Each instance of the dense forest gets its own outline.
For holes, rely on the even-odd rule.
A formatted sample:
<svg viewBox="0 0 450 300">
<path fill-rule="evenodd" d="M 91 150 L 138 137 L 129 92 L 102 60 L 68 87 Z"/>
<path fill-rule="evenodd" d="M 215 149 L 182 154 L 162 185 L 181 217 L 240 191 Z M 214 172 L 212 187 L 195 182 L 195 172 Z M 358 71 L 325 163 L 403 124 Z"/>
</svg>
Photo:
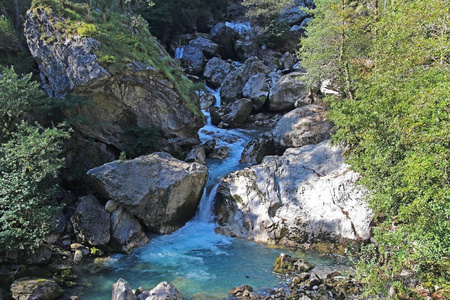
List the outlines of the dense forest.
<svg viewBox="0 0 450 300">
<path fill-rule="evenodd" d="M 321 82 L 327 81 L 337 95 L 320 96 L 335 127 L 332 142 L 346 146 L 346 159 L 353 169 L 361 174 L 359 182 L 371 192 L 367 199 L 375 213 L 372 238 L 369 243 L 355 247 L 350 251 L 357 269 L 357 279 L 364 284 L 366 296 L 380 294 L 388 295 L 393 288 L 397 298 L 423 298 L 419 286 L 433 289 L 435 299 L 449 299 L 450 292 L 450 0 L 315 0 L 315 9 L 303 9 L 313 17 L 299 45 L 296 53 L 307 73 L 305 80 L 313 93 L 317 93 Z M 62 181 L 59 175 L 64 165 L 63 145 L 73 131 L 70 126 L 74 121 L 60 112 L 69 109 L 60 99 L 46 97 L 40 89 L 35 64 L 27 49 L 23 34 L 23 20 L 26 10 L 47 1 L 16 0 L 0 4 L 0 174 L 0 252 L 38 248 L 53 227 L 53 216 L 66 204 L 58 195 Z M 167 47 L 175 34 L 203 31 L 212 26 L 211 20 L 222 14 L 227 1 L 180 1 L 176 0 L 132 1 L 89 0 L 72 2 L 85 5 L 92 14 L 92 21 L 102 16 L 106 29 L 118 13 L 135 21 L 137 27 L 144 26 Z M 284 25 L 276 21 L 279 13 L 289 1 L 243 0 L 250 18 L 263 29 L 266 44 L 283 42 L 286 32 Z M 98 54 L 109 65 L 116 65 L 129 50 L 119 52 L 111 46 L 112 55 L 108 52 Z M 104 25 L 91 25 L 87 19 L 83 30 L 101 31 Z M 184 80 L 180 90 L 199 89 Z M 66 7 L 70 1 L 60 0 L 57 4 Z M 144 44 L 139 44 L 142 53 L 148 54 Z M 182 76 L 176 71 L 167 71 L 174 76 Z M 168 64 L 164 61 L 160 68 L 166 70 Z"/>
</svg>

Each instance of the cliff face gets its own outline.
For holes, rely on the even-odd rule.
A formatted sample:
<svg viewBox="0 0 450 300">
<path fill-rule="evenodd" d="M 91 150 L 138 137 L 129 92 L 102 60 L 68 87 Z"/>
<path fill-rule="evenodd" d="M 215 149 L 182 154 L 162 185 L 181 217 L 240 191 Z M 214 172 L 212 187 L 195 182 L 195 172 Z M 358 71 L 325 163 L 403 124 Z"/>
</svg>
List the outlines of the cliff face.
<svg viewBox="0 0 450 300">
<path fill-rule="evenodd" d="M 142 31 L 142 40 L 137 29 L 129 29 L 130 25 L 125 23 L 125 19 L 116 19 L 110 24 L 88 24 L 83 21 L 74 21 L 65 15 L 65 11 L 54 7 L 47 7 L 42 5 L 35 7 L 28 13 L 25 28 L 28 46 L 39 67 L 44 88 L 49 96 L 65 97 L 68 93 L 86 96 L 92 103 L 77 109 L 74 113 L 87 121 L 75 126 L 88 137 L 123 150 L 135 141 L 129 135 L 130 130 L 153 128 L 160 130 L 163 139 L 161 145 L 167 146 L 169 139 L 175 139 L 179 143 L 181 139 L 198 139 L 197 131 L 205 123 L 197 101 L 190 89 L 181 90 L 179 82 L 186 79 L 170 71 L 177 68 L 164 58 L 169 56 L 163 49 L 148 33 Z M 129 45 L 113 45 L 112 35 L 121 35 L 125 36 L 124 32 L 130 35 L 137 46 L 132 46 L 142 50 L 135 53 L 126 53 Z M 109 33 L 101 28 L 111 28 Z M 105 36 L 112 37 L 108 41 Z"/>
</svg>

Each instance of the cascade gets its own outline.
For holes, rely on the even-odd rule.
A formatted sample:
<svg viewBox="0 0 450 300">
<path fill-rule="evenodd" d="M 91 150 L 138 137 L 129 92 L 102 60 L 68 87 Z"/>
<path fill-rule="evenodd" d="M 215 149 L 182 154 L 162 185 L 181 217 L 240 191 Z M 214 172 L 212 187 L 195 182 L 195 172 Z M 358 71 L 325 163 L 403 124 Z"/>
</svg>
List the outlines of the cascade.
<svg viewBox="0 0 450 300">
<path fill-rule="evenodd" d="M 225 22 L 225 26 L 229 27 L 235 30 L 238 34 L 242 34 L 251 29 L 251 27 L 250 22 L 234 21 L 230 22 Z"/>
<path fill-rule="evenodd" d="M 175 57 L 173 58 L 178 59 L 179 59 L 183 57 L 184 51 L 184 47 L 177 47 L 175 50 Z"/>
</svg>

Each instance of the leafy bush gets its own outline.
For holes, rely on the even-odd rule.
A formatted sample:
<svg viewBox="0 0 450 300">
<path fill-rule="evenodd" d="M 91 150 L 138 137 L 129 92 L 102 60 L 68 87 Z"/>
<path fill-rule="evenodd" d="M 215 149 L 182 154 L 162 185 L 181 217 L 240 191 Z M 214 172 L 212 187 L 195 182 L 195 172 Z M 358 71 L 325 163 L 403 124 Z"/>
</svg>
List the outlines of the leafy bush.
<svg viewBox="0 0 450 300">
<path fill-rule="evenodd" d="M 127 131 L 129 138 L 133 141 L 129 147 L 125 149 L 125 154 L 120 156 L 123 158 L 127 157 L 134 158 L 138 156 L 151 153 L 158 149 L 160 145 L 160 139 L 161 135 L 159 129 L 152 127 L 146 128 L 133 128 Z"/>
</svg>

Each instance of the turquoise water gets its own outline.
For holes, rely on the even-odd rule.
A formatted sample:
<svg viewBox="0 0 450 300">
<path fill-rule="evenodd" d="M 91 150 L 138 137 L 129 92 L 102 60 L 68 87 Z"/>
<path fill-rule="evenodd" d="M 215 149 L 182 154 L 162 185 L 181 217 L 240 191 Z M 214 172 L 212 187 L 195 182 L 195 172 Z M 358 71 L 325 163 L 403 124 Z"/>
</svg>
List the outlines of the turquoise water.
<svg viewBox="0 0 450 300">
<path fill-rule="evenodd" d="M 215 137 L 219 146 L 230 147 L 230 156 L 225 160 L 208 160 L 209 178 L 196 216 L 182 228 L 169 235 L 153 237 L 151 242 L 142 248 L 136 249 L 129 255 L 116 255 L 106 258 L 98 259 L 91 263 L 77 267 L 77 273 L 82 274 L 78 282 L 81 288 L 77 293 L 81 299 L 92 300 L 111 299 L 111 285 L 121 278 L 126 279 L 134 290 L 140 286 L 149 291 L 162 281 L 172 282 L 182 294 L 185 299 L 225 299 L 229 291 L 236 286 L 247 284 L 262 293 L 268 288 L 278 288 L 284 284 L 284 278 L 272 272 L 273 262 L 282 252 L 304 258 L 316 265 L 315 272 L 322 274 L 347 268 L 337 260 L 326 256 L 296 253 L 289 249 L 273 248 L 248 241 L 230 238 L 216 233 L 211 210 L 217 184 L 222 177 L 235 170 L 243 168 L 239 161 L 242 150 L 248 141 L 255 136 L 256 132 L 240 130 L 227 130 L 216 128 L 209 123 L 199 131 L 202 142 Z"/>
</svg>

